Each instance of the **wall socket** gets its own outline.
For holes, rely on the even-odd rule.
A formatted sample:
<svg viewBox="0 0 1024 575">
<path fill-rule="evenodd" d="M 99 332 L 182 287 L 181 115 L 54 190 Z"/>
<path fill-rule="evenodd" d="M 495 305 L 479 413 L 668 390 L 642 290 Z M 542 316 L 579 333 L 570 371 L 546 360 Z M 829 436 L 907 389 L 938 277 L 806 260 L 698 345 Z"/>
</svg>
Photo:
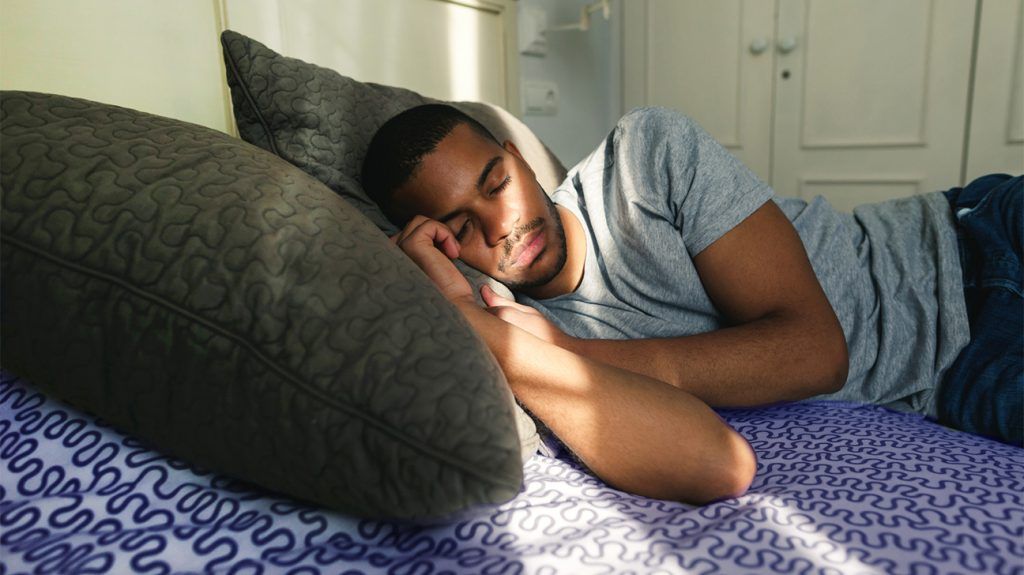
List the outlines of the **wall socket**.
<svg viewBox="0 0 1024 575">
<path fill-rule="evenodd" d="M 523 81 L 522 90 L 523 115 L 556 115 L 558 111 L 558 101 L 559 99 L 557 83 L 544 81 L 531 81 Z"/>
</svg>

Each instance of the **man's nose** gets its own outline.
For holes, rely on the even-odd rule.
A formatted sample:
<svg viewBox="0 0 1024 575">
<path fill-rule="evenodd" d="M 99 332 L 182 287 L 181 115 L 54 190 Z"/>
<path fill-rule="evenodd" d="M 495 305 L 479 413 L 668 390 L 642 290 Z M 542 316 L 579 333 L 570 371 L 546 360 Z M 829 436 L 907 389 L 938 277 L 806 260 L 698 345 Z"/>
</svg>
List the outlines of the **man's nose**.
<svg viewBox="0 0 1024 575">
<path fill-rule="evenodd" d="M 516 224 L 519 220 L 519 215 L 517 210 L 500 206 L 494 206 L 485 219 L 484 228 L 484 232 L 487 243 L 492 247 L 497 245 L 513 232 Z"/>
</svg>

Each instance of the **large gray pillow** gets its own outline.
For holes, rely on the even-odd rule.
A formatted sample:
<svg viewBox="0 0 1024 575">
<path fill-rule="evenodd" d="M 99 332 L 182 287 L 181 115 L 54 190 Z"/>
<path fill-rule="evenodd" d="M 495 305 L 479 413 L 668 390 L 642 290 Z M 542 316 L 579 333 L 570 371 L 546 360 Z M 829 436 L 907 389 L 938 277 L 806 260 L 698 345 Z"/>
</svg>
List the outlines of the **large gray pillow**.
<svg viewBox="0 0 1024 575">
<path fill-rule="evenodd" d="M 363 190 L 359 181 L 366 150 L 377 129 L 391 117 L 413 106 L 439 101 L 406 89 L 357 81 L 332 70 L 279 54 L 247 36 L 228 30 L 222 33 L 221 40 L 235 117 L 240 137 L 283 158 L 324 183 L 355 207 L 390 237 L 398 231 Z M 480 102 L 448 102 L 482 123 L 501 141 L 512 140 L 537 175 L 538 181 L 550 194 L 566 177 L 566 169 L 532 131 L 516 117 L 500 107 Z M 517 404 L 515 411 L 524 459 L 536 451 L 540 443 L 535 423 Z M 478 288 L 484 283 L 507 298 L 514 297 L 506 286 L 456 260 L 456 265 L 472 284 L 477 301 L 483 305 Z"/>
<path fill-rule="evenodd" d="M 228 29 L 221 36 L 228 82 L 231 92 L 235 118 L 240 137 L 280 156 L 324 183 L 357 208 L 389 236 L 398 231 L 362 189 L 359 179 L 367 147 L 379 127 L 393 116 L 413 106 L 438 101 L 403 88 L 360 82 L 329 69 L 278 54 L 257 41 Z M 550 194 L 566 177 L 566 169 L 530 129 L 517 118 L 500 107 L 480 102 L 447 102 L 481 122 L 499 141 L 512 140 L 536 174 L 540 185 Z M 487 283 L 498 292 L 511 297 L 506 287 L 457 261 L 461 270 L 473 284 Z"/>
<path fill-rule="evenodd" d="M 330 189 L 283 160 L 252 145 L 207 128 L 87 100 L 29 92 L 1 92 L 0 97 L 0 193 L 2 205 L 2 271 L 0 352 L 4 366 L 175 457 L 331 508 L 369 517 L 433 517 L 512 498 L 520 489 L 522 469 L 511 394 L 495 360 L 458 311 L 441 296 L 426 277 L 377 227 Z"/>
</svg>

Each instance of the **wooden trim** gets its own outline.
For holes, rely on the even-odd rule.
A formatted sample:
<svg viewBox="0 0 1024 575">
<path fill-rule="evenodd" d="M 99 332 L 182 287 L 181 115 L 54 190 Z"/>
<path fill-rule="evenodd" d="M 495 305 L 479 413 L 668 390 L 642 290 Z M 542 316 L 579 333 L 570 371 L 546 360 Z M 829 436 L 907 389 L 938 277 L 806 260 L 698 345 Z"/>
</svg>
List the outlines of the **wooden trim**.
<svg viewBox="0 0 1024 575">
<path fill-rule="evenodd" d="M 224 102 L 226 133 L 234 137 L 239 137 L 238 130 L 233 111 L 233 106 L 231 98 L 230 90 L 227 83 L 227 69 L 223 57 L 220 57 L 220 64 L 222 84 L 221 83 Z M 229 28 L 229 24 L 227 14 L 226 0 L 213 0 L 213 4 L 214 18 L 216 27 L 217 39 L 216 46 L 221 47 L 220 35 L 223 31 Z"/>
</svg>

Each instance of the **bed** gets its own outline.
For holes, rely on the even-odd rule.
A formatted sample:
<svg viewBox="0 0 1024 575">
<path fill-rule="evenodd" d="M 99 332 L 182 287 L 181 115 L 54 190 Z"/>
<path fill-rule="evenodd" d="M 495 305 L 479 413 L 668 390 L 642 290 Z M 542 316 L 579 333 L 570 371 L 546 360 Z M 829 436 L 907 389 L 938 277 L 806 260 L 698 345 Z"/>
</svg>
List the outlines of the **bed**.
<svg viewBox="0 0 1024 575">
<path fill-rule="evenodd" d="M 509 503 L 473 509 L 447 522 L 368 521 L 319 509 L 163 456 L 98 419 L 44 395 L 14 373 L 0 373 L 0 526 L 1 573 L 54 572 L 97 573 L 373 573 L 405 574 L 478 573 L 496 574 L 761 573 L 924 574 L 1024 572 L 1024 450 L 938 426 L 923 418 L 878 407 L 831 402 L 792 403 L 764 409 L 720 411 L 727 421 L 749 440 L 758 455 L 758 474 L 747 495 L 701 507 L 644 498 L 612 489 L 573 463 L 556 441 L 526 462 L 522 489 Z"/>
<path fill-rule="evenodd" d="M 200 409 L 227 392 L 249 391 L 264 374 L 248 363 L 218 359 L 187 365 L 213 336 L 190 325 L 200 344 L 162 348 L 162 334 L 140 345 L 134 336 L 150 334 L 98 305 L 24 312 L 19 302 L 50 285 L 23 283 L 17 298 L 11 296 L 26 274 L 5 274 L 4 355 L 0 377 L 0 573 L 348 573 L 429 574 L 826 573 L 944 574 L 949 573 L 1024 573 L 1024 450 L 948 429 L 917 416 L 880 407 L 831 402 L 792 403 L 754 410 L 723 410 L 719 413 L 752 444 L 758 458 L 757 476 L 746 495 L 700 507 L 639 497 L 610 488 L 579 465 L 552 436 L 520 466 L 519 445 L 500 445 L 516 466 L 512 495 L 501 503 L 472 505 L 443 520 L 362 520 L 282 493 L 303 493 L 299 480 L 275 491 L 235 478 L 255 473 L 220 474 L 167 455 L 175 449 L 225 464 L 236 445 L 227 440 L 214 455 L 202 449 L 249 428 L 203 428 L 191 438 L 176 437 L 225 413 Z M 98 211 L 79 210 L 74 217 L 115 213 L 104 202 L 129 187 L 137 199 L 152 191 L 142 179 L 177 178 L 194 203 L 221 184 L 236 194 L 286 180 L 294 185 L 291 208 L 314 198 L 340 219 L 352 222 L 358 209 L 368 221 L 354 234 L 334 237 L 338 246 L 354 237 L 386 243 L 384 223 L 352 179 L 369 135 L 391 113 L 426 100 L 406 90 L 362 83 L 277 54 L 249 39 L 228 33 L 223 38 L 234 104 L 248 101 L 259 110 L 235 110 L 241 136 L 254 147 L 164 118 L 38 94 L 12 95 L 6 137 L 12 175 L 22 159 L 18 141 L 40 161 L 60 159 L 65 181 L 82 182 L 93 165 L 72 166 L 77 156 L 103 162 L 116 176 L 96 178 L 95 189 L 60 183 L 27 169 L 4 189 L 4 234 L 13 234 L 21 216 L 13 199 L 15 188 L 28 200 L 70 190 L 68 205 L 89 194 L 107 194 Z M 158 413 L 164 399 L 181 401 L 201 416 L 166 421 L 178 426 L 134 424 L 168 448 L 123 430 L 148 401 L 147 413 Z M 566 171 L 534 135 L 517 142 L 547 190 L 560 182 Z M 192 145 L 178 169 L 172 160 L 137 171 L 119 150 L 169 150 L 168 142 Z M 177 370 L 168 382 L 195 387 L 118 398 L 119 406 L 104 404 L 110 390 L 133 393 L 132 385 L 165 370 Z M 527 131 L 516 119 L 473 103 L 465 108 L 492 129 Z M 230 253 L 231 245 L 215 246 L 217 218 L 210 217 L 199 234 L 211 257 Z M 276 461 L 287 472 L 303 475 L 284 447 L 248 463 Z M 14 348 L 50 380 L 46 385 L 13 368 Z M 67 249 L 107 277 L 113 274 L 70 237 Z M 179 238 L 180 221 L 126 235 Z M 135 207 L 142 225 L 165 196 L 154 193 Z M 120 425 L 62 401 L 72 397 L 120 418 Z M 282 208 L 261 224 L 269 247 L 284 215 Z M 380 251 L 351 267 L 357 271 L 384 264 Z M 161 295 L 183 310 L 193 300 L 168 292 Z M 264 325 L 234 339 L 261 343 Z M 318 143 L 340 146 L 323 166 Z M 256 85 L 271 86 L 273 93 L 237 96 Z M 338 195 L 351 205 L 348 212 L 324 203 Z M 327 424 L 292 439 L 326 436 Z M 239 378 L 223 391 L 203 384 Z M 133 280 L 132 269 L 115 271 L 121 284 Z M 499 421 L 470 421 L 480 429 L 501 426 Z M 38 145 L 43 125 L 51 127 L 46 147 Z M 243 423 L 254 414 L 239 408 L 234 417 Z M 41 225 L 16 239 L 27 245 Z M 293 361 L 299 367 L 314 364 L 308 354 Z M 139 349 L 150 363 L 129 363 Z M 45 194 L 29 193 L 45 182 L 52 186 Z M 67 142 L 70 125 L 83 143 Z M 166 317 L 194 321 L 199 312 Z M 265 432 L 266 422 L 257 419 L 252 433 Z M 197 157 L 213 168 L 201 175 Z M 30 339 L 11 326 L 35 331 Z M 195 148 L 219 150 L 195 157 Z M 342 96 L 318 101 L 321 92 Z M 279 324 L 301 325 L 294 316 Z M 295 276 L 309 281 L 302 265 Z M 70 333 L 84 326 L 100 331 Z M 78 393 L 93 386 L 94 397 Z"/>
</svg>

